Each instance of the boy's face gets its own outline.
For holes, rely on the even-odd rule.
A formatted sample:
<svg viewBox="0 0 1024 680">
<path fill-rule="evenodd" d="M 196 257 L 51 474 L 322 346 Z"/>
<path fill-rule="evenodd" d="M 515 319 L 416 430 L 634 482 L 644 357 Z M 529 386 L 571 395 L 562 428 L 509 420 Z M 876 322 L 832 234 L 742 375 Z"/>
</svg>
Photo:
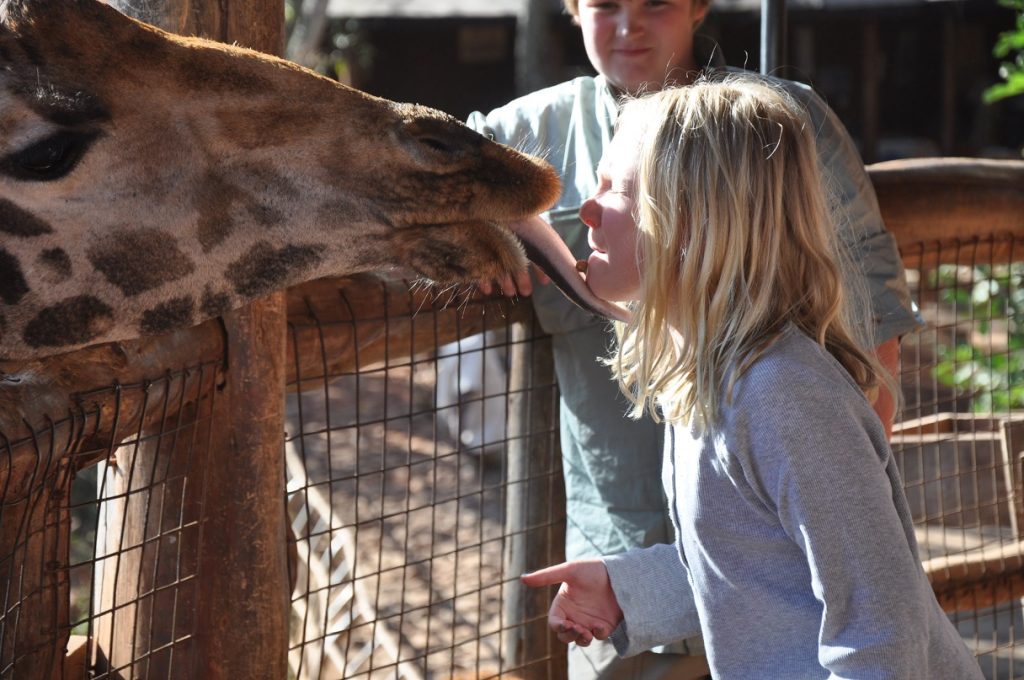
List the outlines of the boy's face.
<svg viewBox="0 0 1024 680">
<path fill-rule="evenodd" d="M 580 218 L 589 227 L 588 242 L 592 251 L 587 261 L 586 283 L 594 294 L 608 301 L 621 302 L 639 299 L 641 289 L 637 245 L 637 227 L 635 221 L 635 179 L 637 171 L 636 159 L 639 142 L 639 132 L 634 125 L 618 130 L 598 165 L 598 187 L 595 194 L 584 202 L 580 210 Z"/>
<path fill-rule="evenodd" d="M 609 79 L 612 85 L 629 94 L 660 89 L 668 82 L 687 82 L 687 71 L 695 70 L 693 55 L 693 32 L 707 11 L 708 5 L 695 5 L 693 0 L 580 0 L 577 21 L 581 27 L 586 50 L 592 65 Z"/>
</svg>

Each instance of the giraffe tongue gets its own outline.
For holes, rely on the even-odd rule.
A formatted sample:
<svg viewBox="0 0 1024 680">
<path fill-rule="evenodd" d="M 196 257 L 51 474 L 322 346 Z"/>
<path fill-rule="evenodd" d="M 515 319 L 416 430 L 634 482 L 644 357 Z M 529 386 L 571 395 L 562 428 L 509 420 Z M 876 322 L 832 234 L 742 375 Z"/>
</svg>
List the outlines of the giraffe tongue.
<svg viewBox="0 0 1024 680">
<path fill-rule="evenodd" d="M 528 259 L 541 268 L 566 297 L 585 310 L 609 319 L 628 322 L 631 316 L 629 311 L 620 306 L 597 297 L 588 287 L 576 266 L 576 260 L 558 234 L 541 218 L 535 217 L 510 225 L 513 232 L 523 243 Z"/>
</svg>

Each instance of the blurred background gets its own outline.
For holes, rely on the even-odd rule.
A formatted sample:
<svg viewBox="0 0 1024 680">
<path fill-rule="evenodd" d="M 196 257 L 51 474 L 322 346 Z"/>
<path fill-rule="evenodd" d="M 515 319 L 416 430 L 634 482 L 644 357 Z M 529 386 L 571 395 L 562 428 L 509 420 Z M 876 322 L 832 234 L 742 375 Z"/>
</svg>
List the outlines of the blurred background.
<svg viewBox="0 0 1024 680">
<path fill-rule="evenodd" d="M 1019 159 L 1024 142 L 1024 97 L 1011 97 L 986 105 L 982 96 L 985 89 L 1000 81 L 1000 59 L 992 53 L 1000 34 L 1014 28 L 1015 11 L 992 0 L 789 0 L 787 23 L 787 49 L 780 75 L 811 84 L 845 122 L 867 163 L 910 157 L 951 155 Z M 578 32 L 558 0 L 289 0 L 288 57 L 365 91 L 399 101 L 421 102 L 464 119 L 472 110 L 488 111 L 518 95 L 591 71 Z M 759 0 L 713 0 L 711 12 L 700 33 L 717 42 L 729 65 L 758 70 L 760 13 Z"/>
</svg>

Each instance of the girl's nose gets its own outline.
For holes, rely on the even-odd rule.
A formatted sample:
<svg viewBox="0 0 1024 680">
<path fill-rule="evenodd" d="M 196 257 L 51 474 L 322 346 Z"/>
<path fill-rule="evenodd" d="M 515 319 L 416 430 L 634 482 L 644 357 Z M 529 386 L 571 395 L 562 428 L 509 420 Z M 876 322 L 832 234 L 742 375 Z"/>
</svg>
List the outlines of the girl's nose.
<svg viewBox="0 0 1024 680">
<path fill-rule="evenodd" d="M 579 212 L 580 219 L 585 225 L 591 229 L 596 229 L 599 225 L 599 208 L 596 202 L 593 198 L 588 198 L 581 206 Z"/>
</svg>

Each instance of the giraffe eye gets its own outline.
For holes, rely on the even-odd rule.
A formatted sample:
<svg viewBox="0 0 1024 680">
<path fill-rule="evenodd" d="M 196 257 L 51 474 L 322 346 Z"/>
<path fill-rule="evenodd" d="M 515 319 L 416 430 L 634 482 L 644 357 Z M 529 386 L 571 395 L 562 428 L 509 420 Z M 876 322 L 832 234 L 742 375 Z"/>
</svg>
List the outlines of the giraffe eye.
<svg viewBox="0 0 1024 680">
<path fill-rule="evenodd" d="M 5 158 L 0 165 L 3 171 L 16 179 L 30 181 L 52 181 L 62 178 L 72 171 L 98 136 L 97 132 L 61 131 Z"/>
</svg>

